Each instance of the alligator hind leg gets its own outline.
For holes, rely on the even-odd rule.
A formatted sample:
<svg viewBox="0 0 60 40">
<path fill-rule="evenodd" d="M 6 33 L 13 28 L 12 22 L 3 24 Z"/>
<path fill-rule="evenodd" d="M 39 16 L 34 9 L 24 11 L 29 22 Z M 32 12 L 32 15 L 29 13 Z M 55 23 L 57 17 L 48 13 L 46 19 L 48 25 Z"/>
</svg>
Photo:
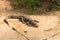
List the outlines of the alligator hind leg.
<svg viewBox="0 0 60 40">
<path fill-rule="evenodd" d="M 31 26 L 28 21 L 27 23 L 26 21 L 26 25 Z"/>
<path fill-rule="evenodd" d="M 35 20 L 33 20 L 34 22 L 39 23 L 39 21 Z"/>
</svg>

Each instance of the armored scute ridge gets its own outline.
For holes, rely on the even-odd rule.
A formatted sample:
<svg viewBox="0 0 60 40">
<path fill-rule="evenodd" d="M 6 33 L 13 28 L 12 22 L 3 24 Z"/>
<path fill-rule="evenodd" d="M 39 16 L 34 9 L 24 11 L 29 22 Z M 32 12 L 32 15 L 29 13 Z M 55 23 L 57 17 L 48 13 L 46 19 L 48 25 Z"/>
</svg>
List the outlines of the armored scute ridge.
<svg viewBox="0 0 60 40">
<path fill-rule="evenodd" d="M 22 15 L 18 16 L 10 15 L 12 16 L 8 16 L 4 19 L 6 24 L 9 25 L 9 22 L 8 24 L 7 19 L 17 19 L 24 24 L 29 25 L 27 26 L 38 27 L 37 23 L 39 22 L 37 20 L 33 20 L 29 17 Z"/>
<path fill-rule="evenodd" d="M 9 27 L 13 28 L 11 29 L 13 30 L 25 37 L 27 40 L 28 40 L 30 39 L 23 34 L 13 27 L 10 26 L 7 20 L 10 19 L 17 19 L 24 24 L 29 25 L 27 26 L 38 27 L 37 23 L 39 23 L 39 21 L 35 20 L 33 20 L 29 17 L 21 15 L 19 16 L 10 15 L 12 16 L 8 16 L 3 20 Z"/>
</svg>

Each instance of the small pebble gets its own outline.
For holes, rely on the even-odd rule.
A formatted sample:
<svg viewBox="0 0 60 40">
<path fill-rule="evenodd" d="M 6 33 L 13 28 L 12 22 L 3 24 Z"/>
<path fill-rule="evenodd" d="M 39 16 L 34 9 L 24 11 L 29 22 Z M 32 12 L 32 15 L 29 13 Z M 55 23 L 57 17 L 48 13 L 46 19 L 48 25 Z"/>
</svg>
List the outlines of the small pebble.
<svg viewBox="0 0 60 40">
<path fill-rule="evenodd" d="M 24 33 L 27 33 L 27 31 L 24 31 Z"/>
</svg>

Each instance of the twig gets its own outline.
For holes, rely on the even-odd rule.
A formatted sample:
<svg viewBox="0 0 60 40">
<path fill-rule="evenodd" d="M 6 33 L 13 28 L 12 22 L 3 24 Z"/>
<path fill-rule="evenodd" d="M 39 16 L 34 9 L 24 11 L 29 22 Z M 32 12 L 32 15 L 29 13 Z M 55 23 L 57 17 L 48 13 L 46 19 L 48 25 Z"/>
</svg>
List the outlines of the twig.
<svg viewBox="0 0 60 40">
<path fill-rule="evenodd" d="M 43 30 L 45 31 L 49 31 L 53 29 L 52 27 L 51 29 Z"/>
<path fill-rule="evenodd" d="M 28 40 L 31 40 L 29 39 L 25 36 L 25 35 L 18 31 L 17 31 L 13 26 L 12 29 L 23 36 Z"/>
<path fill-rule="evenodd" d="M 12 28 L 12 30 L 13 30 L 25 37 L 27 40 L 29 40 L 25 35 L 18 31 L 13 27 L 9 26 L 9 24 L 5 18 L 4 21 L 8 26 Z"/>
</svg>

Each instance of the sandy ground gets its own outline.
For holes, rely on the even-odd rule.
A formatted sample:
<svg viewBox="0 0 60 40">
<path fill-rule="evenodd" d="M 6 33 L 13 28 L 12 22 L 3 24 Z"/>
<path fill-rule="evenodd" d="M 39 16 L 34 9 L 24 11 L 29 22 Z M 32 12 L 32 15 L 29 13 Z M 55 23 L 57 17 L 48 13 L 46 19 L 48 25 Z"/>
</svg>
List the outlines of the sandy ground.
<svg viewBox="0 0 60 40">
<path fill-rule="evenodd" d="M 30 27 L 24 24 L 23 24 L 22 23 L 18 21 L 18 19 L 8 19 L 8 21 L 11 27 L 15 27 L 20 32 L 25 35 L 26 37 L 29 38 L 30 40 L 60 40 L 60 16 L 59 16 L 60 14 L 59 14 L 60 12 L 59 11 L 56 11 L 56 12 L 52 12 L 55 13 L 55 15 L 26 15 L 32 18 L 32 19 L 35 19 L 39 21 L 38 25 L 39 27 L 38 28 Z M 0 9 L 1 11 L 0 11 L 0 40 L 28 40 L 23 36 L 21 34 L 19 34 L 10 28 L 8 25 L 3 22 L 3 20 L 5 17 L 9 15 L 16 15 L 16 13 L 18 13 L 18 12 L 6 12 L 6 11 L 4 11 L 7 8 L 9 11 L 11 8 L 9 9 L 7 8 L 7 6 L 5 5 L 5 2 L 6 4 L 9 5 L 10 8 L 9 2 L 6 2 L 6 0 L 0 0 Z M 27 31 L 27 33 L 24 32 L 24 31 Z M 19 14 L 17 14 L 18 16 Z M 8 3 L 8 4 L 7 3 Z M 15 13 L 15 14 L 14 14 Z"/>
</svg>

